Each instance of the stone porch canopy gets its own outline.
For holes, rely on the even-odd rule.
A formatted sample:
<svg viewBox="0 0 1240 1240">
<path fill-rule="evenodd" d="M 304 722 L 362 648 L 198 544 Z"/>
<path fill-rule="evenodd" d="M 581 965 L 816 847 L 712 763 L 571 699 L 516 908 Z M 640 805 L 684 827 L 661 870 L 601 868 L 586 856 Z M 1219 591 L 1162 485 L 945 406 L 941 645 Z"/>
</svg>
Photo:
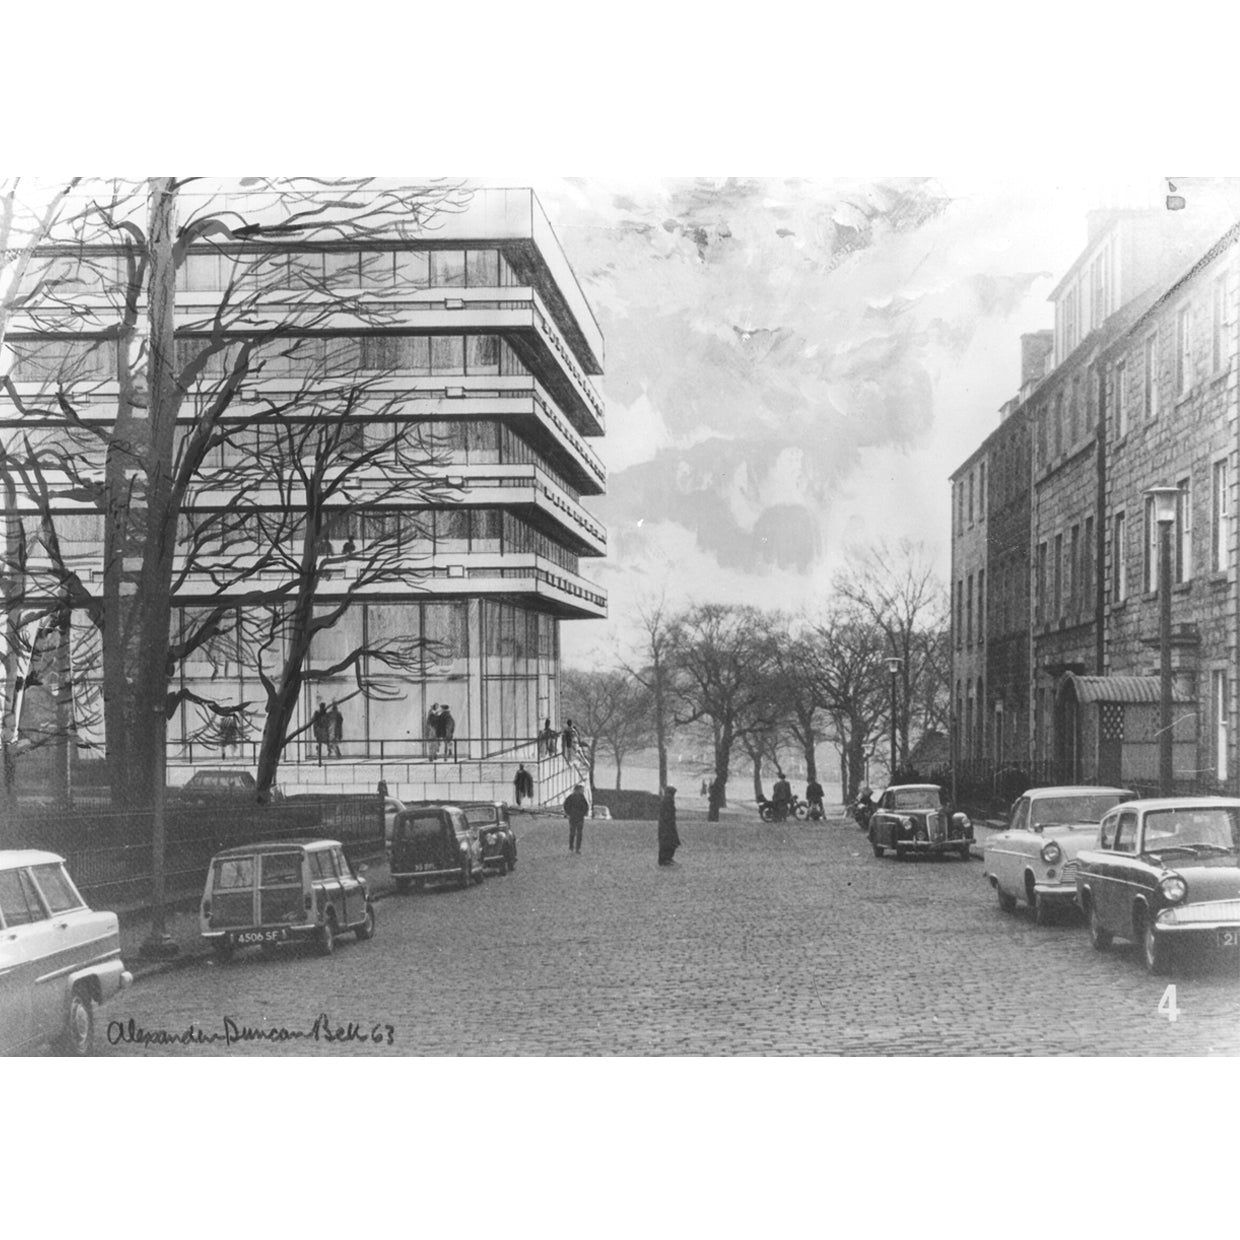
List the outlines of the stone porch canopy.
<svg viewBox="0 0 1240 1240">
<path fill-rule="evenodd" d="M 1078 703 L 1156 704 L 1160 702 L 1160 677 L 1147 675 L 1114 675 L 1108 676 L 1084 675 L 1068 672 L 1059 686 L 1060 695 L 1073 690 Z M 1196 699 L 1187 694 L 1181 686 L 1172 682 L 1172 702 L 1176 704 L 1192 704 Z"/>
</svg>

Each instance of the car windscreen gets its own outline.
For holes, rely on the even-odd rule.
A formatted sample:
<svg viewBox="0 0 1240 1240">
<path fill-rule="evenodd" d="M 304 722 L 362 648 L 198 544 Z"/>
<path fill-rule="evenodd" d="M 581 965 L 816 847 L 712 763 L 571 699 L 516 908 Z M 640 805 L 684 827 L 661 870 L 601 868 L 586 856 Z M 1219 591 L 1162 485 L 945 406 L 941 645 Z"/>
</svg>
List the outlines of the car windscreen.
<svg viewBox="0 0 1240 1240">
<path fill-rule="evenodd" d="M 468 808 L 464 811 L 467 822 L 471 825 L 480 827 L 492 824 L 496 821 L 495 811 L 489 807 Z"/>
<path fill-rule="evenodd" d="M 1240 845 L 1240 826 L 1236 809 L 1223 807 L 1200 807 L 1196 808 L 1174 808 L 1149 812 L 1145 816 L 1144 849 L 1155 852 L 1161 848 L 1205 846 L 1211 848 L 1234 850 Z"/>
<path fill-rule="evenodd" d="M 892 792 L 892 808 L 898 810 L 938 808 L 941 800 L 938 787 L 929 789 L 921 788 L 900 789 Z"/>
<path fill-rule="evenodd" d="M 1071 824 L 1098 824 L 1106 813 L 1126 798 L 1120 794 L 1090 794 L 1088 795 L 1040 799 L 1033 801 L 1031 813 L 1033 825 L 1042 827 Z"/>
<path fill-rule="evenodd" d="M 404 839 L 438 833 L 441 825 L 441 820 L 437 812 L 426 814 L 418 814 L 402 813 L 397 815 L 394 826 L 394 834 L 397 839 Z"/>
</svg>

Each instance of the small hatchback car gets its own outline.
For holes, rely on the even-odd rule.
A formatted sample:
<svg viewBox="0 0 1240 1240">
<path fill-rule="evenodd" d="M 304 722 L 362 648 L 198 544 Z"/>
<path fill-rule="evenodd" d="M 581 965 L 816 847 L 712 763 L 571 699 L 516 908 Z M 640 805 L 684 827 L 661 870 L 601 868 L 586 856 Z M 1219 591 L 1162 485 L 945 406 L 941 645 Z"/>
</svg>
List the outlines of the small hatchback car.
<svg viewBox="0 0 1240 1240">
<path fill-rule="evenodd" d="M 488 871 L 493 870 L 502 876 L 515 869 L 517 860 L 516 836 L 510 822 L 507 802 L 493 802 L 466 803 L 461 806 L 471 826 L 476 826 L 479 832 L 483 867 Z"/>
<path fill-rule="evenodd" d="M 452 878 L 464 889 L 474 882 L 481 882 L 484 876 L 483 859 L 478 828 L 470 823 L 462 809 L 456 805 L 427 804 L 409 807 L 396 815 L 388 854 L 390 871 L 398 891 L 407 891 L 411 885 L 420 887 L 429 881 Z"/>
<path fill-rule="evenodd" d="M 899 860 L 910 853 L 933 853 L 954 852 L 967 862 L 973 840 L 973 827 L 964 813 L 954 812 L 946 805 L 941 788 L 938 784 L 892 785 L 884 790 L 869 821 L 868 833 L 874 855 L 880 858 L 889 847 Z"/>
<path fill-rule="evenodd" d="M 1240 954 L 1240 800 L 1231 798 L 1183 797 L 1128 801 L 1117 806 L 1102 819 L 1094 844 L 1077 855 L 1076 887 L 1078 902 L 1088 920 L 1091 943 L 1099 952 L 1109 947 L 1114 937 L 1128 938 L 1140 944 L 1146 969 L 1157 974 L 1170 968 L 1174 947 L 1187 944 L 1216 953 Z"/>
<path fill-rule="evenodd" d="M 321 954 L 332 954 L 337 935 L 353 931 L 359 941 L 372 938 L 375 928 L 375 914 L 365 880 L 355 872 L 339 841 L 320 839 L 258 843 L 230 848 L 215 855 L 210 864 L 200 912 L 200 931 L 221 961 L 229 960 L 237 948 L 254 945 L 267 946 L 290 941 L 312 941 Z"/>
<path fill-rule="evenodd" d="M 65 869 L 62 856 L 37 850 L 0 851 L 0 1054 L 19 1053 L 49 1042 L 61 1053 L 83 1056 L 92 1052 L 94 1041 L 94 1009 L 132 982 L 120 956 L 117 914 L 89 909 Z"/>
</svg>

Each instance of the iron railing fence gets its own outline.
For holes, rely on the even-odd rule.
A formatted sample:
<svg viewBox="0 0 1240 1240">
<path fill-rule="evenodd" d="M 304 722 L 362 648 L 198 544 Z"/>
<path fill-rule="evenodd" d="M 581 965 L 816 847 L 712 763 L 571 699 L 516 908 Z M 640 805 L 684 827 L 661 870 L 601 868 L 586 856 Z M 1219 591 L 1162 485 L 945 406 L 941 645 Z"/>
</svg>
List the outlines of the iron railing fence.
<svg viewBox="0 0 1240 1240">
<path fill-rule="evenodd" d="M 211 857 L 221 849 L 249 842 L 315 837 L 340 840 L 352 861 L 382 849 L 384 828 L 383 801 L 373 794 L 364 796 L 293 797 L 265 807 L 243 803 L 192 808 L 169 806 L 165 816 L 165 887 L 170 899 L 201 890 Z M 71 875 L 88 902 L 99 907 L 123 907 L 148 903 L 152 896 L 154 873 L 151 813 L 105 809 L 61 811 L 30 808 L 21 810 L 4 828 L 0 847 L 44 849 L 64 855 Z"/>
</svg>

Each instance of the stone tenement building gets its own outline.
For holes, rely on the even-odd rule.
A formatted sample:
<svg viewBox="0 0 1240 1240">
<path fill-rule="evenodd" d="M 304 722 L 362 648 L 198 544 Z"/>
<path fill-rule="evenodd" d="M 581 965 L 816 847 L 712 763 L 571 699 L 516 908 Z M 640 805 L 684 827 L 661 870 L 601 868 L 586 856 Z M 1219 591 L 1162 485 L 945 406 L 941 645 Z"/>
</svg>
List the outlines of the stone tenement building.
<svg viewBox="0 0 1240 1240">
<path fill-rule="evenodd" d="M 953 687 L 976 675 L 976 655 L 968 648 L 967 580 L 985 569 L 988 597 L 985 613 L 986 679 L 974 685 L 982 738 L 968 729 L 968 694 L 957 717 L 959 754 L 1000 766 L 1020 764 L 1052 779 L 1153 784 L 1157 778 L 1158 660 L 1157 534 L 1144 492 L 1156 483 L 1179 486 L 1183 493 L 1174 538 L 1175 776 L 1186 787 L 1224 787 L 1236 775 L 1234 689 L 1238 616 L 1234 512 L 1237 459 L 1236 233 L 1220 226 L 1219 214 L 1116 211 L 1091 215 L 1087 246 L 1051 295 L 1056 309 L 1052 351 L 1041 375 L 1027 336 L 1020 397 L 1004 406 L 1000 428 L 953 475 L 953 600 L 964 596 L 965 608 L 953 607 Z M 990 466 L 989 528 L 983 557 L 959 524 L 960 486 L 985 458 Z"/>
</svg>

